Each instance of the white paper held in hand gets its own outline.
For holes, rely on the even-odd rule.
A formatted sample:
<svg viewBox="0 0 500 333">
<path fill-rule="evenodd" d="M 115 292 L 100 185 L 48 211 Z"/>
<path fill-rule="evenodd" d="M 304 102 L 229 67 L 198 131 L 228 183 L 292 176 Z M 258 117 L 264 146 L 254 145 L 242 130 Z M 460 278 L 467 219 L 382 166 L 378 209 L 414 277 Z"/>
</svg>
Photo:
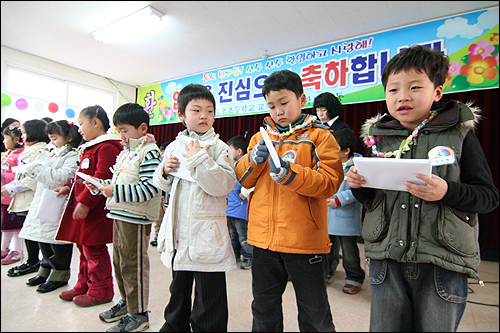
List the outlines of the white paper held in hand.
<svg viewBox="0 0 500 333">
<path fill-rule="evenodd" d="M 103 186 L 103 184 L 101 184 L 92 177 L 88 175 L 81 172 L 76 172 L 77 175 L 83 179 L 89 182 L 98 188 Z"/>
<path fill-rule="evenodd" d="M 260 130 L 260 131 L 263 137 L 268 150 L 274 163 L 277 168 L 280 168 L 281 166 L 280 160 L 276 151 L 268 134 L 266 130 L 261 125 Z"/>
</svg>

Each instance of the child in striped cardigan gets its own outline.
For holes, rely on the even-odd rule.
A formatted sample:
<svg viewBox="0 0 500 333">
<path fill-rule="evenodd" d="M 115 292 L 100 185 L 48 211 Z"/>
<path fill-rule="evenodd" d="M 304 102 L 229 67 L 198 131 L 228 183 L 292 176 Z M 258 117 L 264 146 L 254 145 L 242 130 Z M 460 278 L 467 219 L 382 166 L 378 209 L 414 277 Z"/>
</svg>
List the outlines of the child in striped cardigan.
<svg viewBox="0 0 500 333">
<path fill-rule="evenodd" d="M 112 179 L 103 180 L 97 179 L 103 185 L 97 188 L 88 182 L 83 183 L 95 194 L 101 194 L 108 198 L 106 202 L 106 208 L 110 210 L 108 217 L 114 219 L 113 234 L 113 263 L 116 282 L 122 299 L 108 311 L 99 314 L 99 318 L 103 321 L 108 322 L 121 321 L 107 331 L 141 331 L 149 328 L 148 311 L 149 287 L 149 266 L 148 247 L 152 223 L 159 218 L 161 193 L 152 183 L 153 174 L 161 160 L 161 153 L 152 135 L 147 133 L 149 125 L 149 116 L 140 105 L 133 103 L 128 103 L 119 107 L 114 114 L 113 122 L 121 138 L 124 149 L 117 158 L 113 171 Z"/>
</svg>

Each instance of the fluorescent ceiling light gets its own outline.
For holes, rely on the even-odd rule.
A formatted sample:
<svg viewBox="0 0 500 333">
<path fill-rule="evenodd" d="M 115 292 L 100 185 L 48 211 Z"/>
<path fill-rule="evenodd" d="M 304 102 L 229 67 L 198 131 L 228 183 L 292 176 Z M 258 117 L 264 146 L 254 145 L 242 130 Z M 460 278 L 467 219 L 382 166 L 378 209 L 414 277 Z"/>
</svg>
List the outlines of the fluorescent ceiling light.
<svg viewBox="0 0 500 333">
<path fill-rule="evenodd" d="M 108 25 L 93 32 L 94 38 L 104 43 L 115 42 L 123 42 L 136 40 L 137 38 L 144 37 L 155 32 L 160 28 L 164 26 L 165 20 L 161 18 L 165 15 L 150 6 L 148 6 L 142 9 L 120 19 Z"/>
</svg>

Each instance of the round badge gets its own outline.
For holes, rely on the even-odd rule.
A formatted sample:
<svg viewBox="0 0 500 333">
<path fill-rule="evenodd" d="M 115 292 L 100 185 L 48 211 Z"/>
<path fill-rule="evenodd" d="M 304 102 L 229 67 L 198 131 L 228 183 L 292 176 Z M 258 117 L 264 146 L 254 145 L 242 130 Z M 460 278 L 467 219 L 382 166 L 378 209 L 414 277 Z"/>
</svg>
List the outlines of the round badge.
<svg viewBox="0 0 500 333">
<path fill-rule="evenodd" d="M 81 169 L 88 169 L 90 165 L 90 160 L 87 158 L 86 158 L 82 161 L 81 165 Z"/>
</svg>

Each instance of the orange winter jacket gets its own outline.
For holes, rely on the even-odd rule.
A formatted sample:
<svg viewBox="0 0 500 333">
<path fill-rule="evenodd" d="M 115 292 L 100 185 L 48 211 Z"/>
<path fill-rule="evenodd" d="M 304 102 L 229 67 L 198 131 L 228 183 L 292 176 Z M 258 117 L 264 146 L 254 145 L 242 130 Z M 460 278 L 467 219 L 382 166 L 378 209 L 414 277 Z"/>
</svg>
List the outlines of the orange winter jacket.
<svg viewBox="0 0 500 333">
<path fill-rule="evenodd" d="M 296 126 L 291 133 L 279 134 L 271 117 L 266 117 L 264 121 L 271 139 L 280 157 L 290 162 L 290 172 L 284 180 L 278 184 L 270 176 L 270 167 L 268 161 L 258 165 L 250 161 L 250 151 L 263 138 L 260 131 L 253 135 L 248 146 L 248 153 L 237 161 L 235 170 L 237 177 L 242 186 L 246 188 L 256 187 L 249 197 L 248 212 L 248 228 L 247 239 L 248 243 L 263 249 L 286 253 L 314 254 L 329 253 L 331 245 L 327 227 L 327 199 L 337 192 L 344 178 L 339 146 L 329 131 L 313 116 L 307 115 L 302 124 Z"/>
</svg>

